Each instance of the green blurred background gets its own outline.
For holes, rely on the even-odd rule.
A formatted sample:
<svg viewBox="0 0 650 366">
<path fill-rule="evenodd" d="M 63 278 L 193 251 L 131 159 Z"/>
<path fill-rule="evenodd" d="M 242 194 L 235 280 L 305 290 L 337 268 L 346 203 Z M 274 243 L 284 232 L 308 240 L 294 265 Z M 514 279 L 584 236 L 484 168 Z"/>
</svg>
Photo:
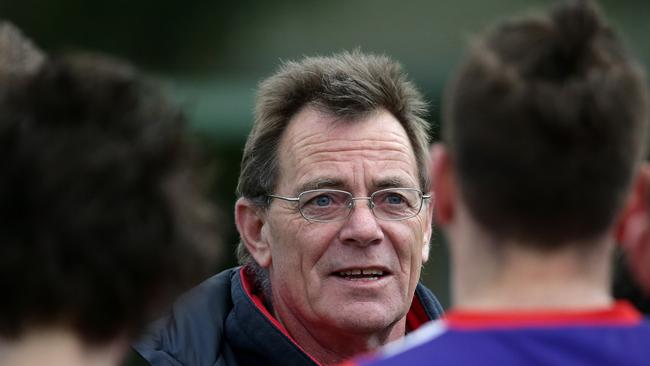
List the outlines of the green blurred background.
<svg viewBox="0 0 650 366">
<path fill-rule="evenodd" d="M 234 265 L 234 247 L 238 239 L 232 217 L 239 160 L 244 141 L 251 124 L 255 89 L 258 82 L 271 73 L 282 60 L 296 59 L 304 55 L 327 54 L 345 49 L 360 48 L 365 51 L 388 54 L 401 62 L 429 100 L 431 108 L 430 120 L 439 127 L 440 97 L 445 82 L 468 40 L 492 22 L 514 14 L 526 14 L 546 9 L 553 1 L 531 0 L 409 0 L 257 1 L 247 0 L 228 2 L 188 0 L 129 1 L 47 0 L 0 0 L 0 19 L 11 20 L 47 52 L 88 50 L 108 53 L 132 61 L 146 72 L 164 80 L 187 113 L 193 130 L 205 149 L 204 165 L 209 176 L 212 197 L 221 211 L 224 246 L 221 268 Z M 645 65 L 650 64 L 650 0 L 610 0 L 600 2 L 611 22 L 621 29 L 628 43 Z M 437 293 L 444 305 L 448 304 L 448 267 L 446 249 L 440 238 L 435 237 L 431 259 L 424 269 L 424 282 Z M 437 138 L 437 126 L 432 138 Z"/>
</svg>

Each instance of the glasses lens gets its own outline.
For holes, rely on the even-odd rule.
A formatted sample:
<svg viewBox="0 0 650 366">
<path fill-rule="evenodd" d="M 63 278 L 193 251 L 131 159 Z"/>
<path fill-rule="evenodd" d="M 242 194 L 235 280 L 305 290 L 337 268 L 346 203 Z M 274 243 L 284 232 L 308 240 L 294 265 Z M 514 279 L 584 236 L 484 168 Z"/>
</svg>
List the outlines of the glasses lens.
<svg viewBox="0 0 650 366">
<path fill-rule="evenodd" d="M 321 221 L 335 221 L 347 217 L 349 204 L 351 200 L 351 194 L 347 192 L 334 190 L 313 190 L 301 193 L 299 197 L 299 208 L 303 216 L 308 220 Z"/>
<path fill-rule="evenodd" d="M 405 219 L 413 217 L 419 213 L 422 202 L 422 196 L 420 191 L 415 189 L 401 188 L 396 188 L 377 191 L 372 195 L 372 199 L 374 206 L 374 212 L 377 217 L 381 219 L 392 220 L 396 220 Z"/>
</svg>

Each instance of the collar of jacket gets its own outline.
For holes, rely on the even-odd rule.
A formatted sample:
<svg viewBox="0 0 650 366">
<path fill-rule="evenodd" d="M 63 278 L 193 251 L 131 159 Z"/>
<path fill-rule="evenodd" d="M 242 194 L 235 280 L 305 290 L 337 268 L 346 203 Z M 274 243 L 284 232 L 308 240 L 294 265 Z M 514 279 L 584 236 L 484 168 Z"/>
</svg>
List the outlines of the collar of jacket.
<svg viewBox="0 0 650 366">
<path fill-rule="evenodd" d="M 234 353 L 240 364 L 270 364 L 307 365 L 322 365 L 303 350 L 274 316 L 266 309 L 260 296 L 253 293 L 251 283 L 244 268 L 240 268 L 234 275 L 231 288 L 231 294 L 233 301 L 233 310 L 229 315 L 226 321 L 226 331 L 229 335 L 229 339 L 239 341 L 230 343 Z M 412 305 L 407 315 L 407 331 L 412 331 L 428 321 L 439 318 L 442 314 L 442 308 L 432 293 L 421 284 L 418 284 Z"/>
</svg>

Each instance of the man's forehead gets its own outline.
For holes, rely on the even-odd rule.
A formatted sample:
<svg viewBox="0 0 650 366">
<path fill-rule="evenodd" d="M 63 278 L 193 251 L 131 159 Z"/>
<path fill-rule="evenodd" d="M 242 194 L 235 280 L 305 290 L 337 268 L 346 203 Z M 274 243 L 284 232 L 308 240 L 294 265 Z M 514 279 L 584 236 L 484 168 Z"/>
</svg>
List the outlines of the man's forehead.
<svg viewBox="0 0 650 366">
<path fill-rule="evenodd" d="M 402 124 L 388 111 L 380 109 L 357 118 L 348 119 L 331 115 L 310 107 L 306 107 L 296 114 L 290 121 L 279 142 L 280 154 L 284 153 L 287 158 L 330 150 L 339 150 L 343 152 L 364 151 L 370 153 L 374 151 L 382 155 L 394 151 L 414 156 L 414 150 L 411 142 Z"/>
<path fill-rule="evenodd" d="M 375 130 L 379 133 L 390 131 L 394 133 L 403 133 L 406 137 L 406 133 L 400 122 L 388 111 L 382 108 L 349 116 L 339 116 L 327 111 L 311 106 L 305 106 L 296 113 L 289 121 L 287 127 L 283 133 L 282 139 L 290 144 L 297 142 L 306 135 L 310 135 L 314 132 L 331 135 L 339 134 L 342 135 L 353 134 L 356 130 L 361 129 Z"/>
<path fill-rule="evenodd" d="M 307 108 L 299 112 L 290 122 L 280 142 L 278 158 L 279 162 L 280 183 L 291 190 L 303 191 L 312 189 L 327 188 L 353 190 L 356 178 L 358 188 L 359 172 L 365 172 L 363 183 L 368 190 L 399 186 L 405 187 L 417 186 L 417 164 L 412 145 L 401 123 L 389 112 L 381 110 L 358 119 L 346 121 L 311 108 Z"/>
</svg>

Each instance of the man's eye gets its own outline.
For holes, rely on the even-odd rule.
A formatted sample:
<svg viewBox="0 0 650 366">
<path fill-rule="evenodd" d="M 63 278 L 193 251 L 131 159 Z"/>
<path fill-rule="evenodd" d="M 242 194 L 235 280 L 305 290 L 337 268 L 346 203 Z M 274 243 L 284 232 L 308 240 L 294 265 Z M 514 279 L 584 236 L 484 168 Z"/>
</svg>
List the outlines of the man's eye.
<svg viewBox="0 0 650 366">
<path fill-rule="evenodd" d="M 321 195 L 312 199 L 310 203 L 314 205 L 322 207 L 330 205 L 332 202 L 332 198 L 326 195 Z"/>
<path fill-rule="evenodd" d="M 385 201 L 386 203 L 395 205 L 404 203 L 404 199 L 401 195 L 397 194 L 391 194 L 386 196 Z"/>
<path fill-rule="evenodd" d="M 328 196 L 323 196 L 325 195 L 321 196 L 320 196 L 315 199 L 315 204 L 319 206 L 326 206 L 330 204 L 331 204 L 332 199 Z"/>
</svg>

